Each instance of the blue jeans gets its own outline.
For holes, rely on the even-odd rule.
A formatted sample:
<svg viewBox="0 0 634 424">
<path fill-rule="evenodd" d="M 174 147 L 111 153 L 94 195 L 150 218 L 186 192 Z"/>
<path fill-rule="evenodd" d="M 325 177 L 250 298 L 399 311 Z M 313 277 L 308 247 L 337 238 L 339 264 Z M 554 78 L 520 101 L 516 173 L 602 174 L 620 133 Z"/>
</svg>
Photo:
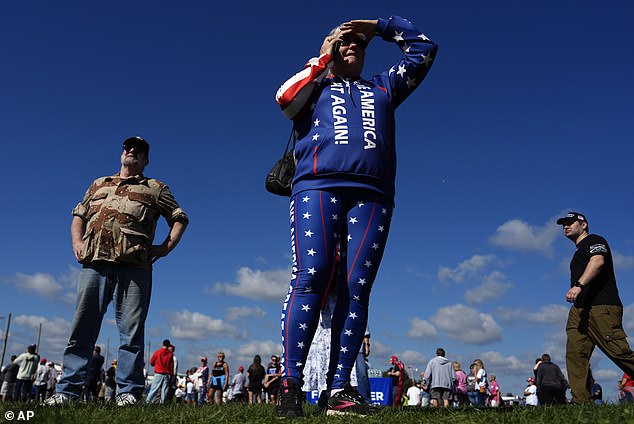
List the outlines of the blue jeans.
<svg viewBox="0 0 634 424">
<path fill-rule="evenodd" d="M 30 398 L 33 382 L 32 380 L 23 380 L 17 379 L 16 382 L 14 396 L 14 402 L 27 402 Z"/>
<path fill-rule="evenodd" d="M 140 399 L 143 392 L 145 379 L 143 374 L 144 356 L 144 328 L 149 306 L 152 282 L 152 269 L 144 269 L 106 261 L 97 261 L 84 265 L 79 277 L 77 292 L 76 310 L 71 327 L 71 334 L 63 355 L 63 371 L 55 391 L 73 397 L 80 397 L 92 355 L 92 352 L 98 337 L 103 317 L 110 302 L 114 303 L 115 320 L 119 331 L 120 343 L 118 350 L 117 380 L 118 394 L 129 393 Z"/>
<path fill-rule="evenodd" d="M 486 406 L 486 393 L 483 393 L 478 391 L 477 393 L 476 391 L 477 401 L 477 405 L 482 406 Z"/>
<path fill-rule="evenodd" d="M 369 381 L 368 374 L 368 366 L 362 353 L 358 353 L 356 360 L 355 365 L 357 381 L 357 390 L 368 404 L 372 403 L 371 397 Z"/>
<path fill-rule="evenodd" d="M 206 403 L 207 401 L 207 382 L 204 382 L 201 386 L 199 390 L 198 395 L 197 404 L 201 405 Z"/>
<path fill-rule="evenodd" d="M 163 404 L 166 402 L 166 399 L 170 381 L 170 375 L 166 374 L 155 373 L 152 382 L 151 387 L 146 399 L 146 403 L 153 403 L 154 399 L 160 390 L 160 403 Z"/>
<path fill-rule="evenodd" d="M 480 392 L 474 391 L 468 391 L 467 394 L 468 400 L 471 405 L 478 405 L 478 393 Z"/>
</svg>

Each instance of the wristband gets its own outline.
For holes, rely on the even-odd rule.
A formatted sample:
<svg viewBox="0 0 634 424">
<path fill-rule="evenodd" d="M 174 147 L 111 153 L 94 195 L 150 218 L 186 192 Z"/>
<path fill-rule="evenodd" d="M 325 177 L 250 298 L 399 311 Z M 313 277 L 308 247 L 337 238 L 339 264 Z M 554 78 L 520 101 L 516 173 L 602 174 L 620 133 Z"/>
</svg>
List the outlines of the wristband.
<svg viewBox="0 0 634 424">
<path fill-rule="evenodd" d="M 578 287 L 582 289 L 586 286 L 582 284 L 578 281 L 577 280 L 574 284 L 574 287 Z"/>
</svg>

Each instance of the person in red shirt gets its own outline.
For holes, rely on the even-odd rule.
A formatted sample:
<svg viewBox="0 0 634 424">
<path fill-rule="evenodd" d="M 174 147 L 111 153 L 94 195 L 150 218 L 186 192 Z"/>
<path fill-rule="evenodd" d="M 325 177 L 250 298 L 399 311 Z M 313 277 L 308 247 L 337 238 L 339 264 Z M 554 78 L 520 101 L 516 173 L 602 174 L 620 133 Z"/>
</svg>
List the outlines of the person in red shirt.
<svg viewBox="0 0 634 424">
<path fill-rule="evenodd" d="M 619 391 L 624 393 L 623 394 L 623 398 L 627 397 L 627 393 L 630 393 L 632 398 L 634 398 L 634 379 L 630 378 L 628 374 L 624 373 L 621 380 L 618 385 Z"/>
<path fill-rule="evenodd" d="M 153 403 L 156 396 L 160 391 L 161 396 L 160 401 L 161 404 L 165 403 L 174 367 L 173 354 L 169 347 L 171 346 L 171 342 L 167 339 L 165 339 L 161 348 L 155 351 L 150 361 L 150 365 L 154 367 L 154 375 L 149 393 L 146 399 L 146 403 Z"/>
<path fill-rule="evenodd" d="M 398 406 L 402 405 L 403 398 L 404 372 L 404 364 L 395 356 L 391 356 L 390 361 L 392 366 L 387 373 L 392 379 L 393 406 Z"/>
</svg>

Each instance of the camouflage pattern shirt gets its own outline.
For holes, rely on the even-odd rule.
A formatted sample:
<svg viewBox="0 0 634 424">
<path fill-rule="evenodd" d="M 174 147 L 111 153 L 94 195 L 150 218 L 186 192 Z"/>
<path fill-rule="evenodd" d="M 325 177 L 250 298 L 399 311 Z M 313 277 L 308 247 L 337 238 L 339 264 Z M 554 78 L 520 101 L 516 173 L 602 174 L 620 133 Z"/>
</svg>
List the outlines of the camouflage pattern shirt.
<svg viewBox="0 0 634 424">
<path fill-rule="evenodd" d="M 152 245 L 159 216 L 164 216 L 170 228 L 177 221 L 189 222 L 187 215 L 179 206 L 168 187 L 160 181 L 139 175 L 123 179 L 117 174 L 112 176 L 102 177 L 94 181 L 87 191 L 82 201 L 73 209 L 72 214 L 86 221 L 86 230 L 83 239 L 84 243 L 79 262 L 84 263 L 100 260 L 124 263 L 135 266 L 151 268 L 149 249 Z"/>
</svg>

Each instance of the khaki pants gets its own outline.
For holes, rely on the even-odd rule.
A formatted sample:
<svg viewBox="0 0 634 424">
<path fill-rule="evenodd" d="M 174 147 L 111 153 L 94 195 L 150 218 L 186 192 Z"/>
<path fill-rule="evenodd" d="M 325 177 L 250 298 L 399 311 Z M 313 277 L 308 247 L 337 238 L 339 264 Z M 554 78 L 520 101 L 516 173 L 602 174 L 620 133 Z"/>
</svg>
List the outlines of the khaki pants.
<svg viewBox="0 0 634 424">
<path fill-rule="evenodd" d="M 572 394 L 572 403 L 583 403 L 592 401 L 590 389 L 591 383 L 588 379 L 589 361 L 595 347 L 596 346 L 622 370 L 629 375 L 634 376 L 634 353 L 631 349 L 626 339 L 626 334 L 622 327 L 623 308 L 615 305 L 597 305 L 584 308 L 571 307 L 566 327 L 567 338 L 566 357 L 567 371 Z"/>
</svg>

